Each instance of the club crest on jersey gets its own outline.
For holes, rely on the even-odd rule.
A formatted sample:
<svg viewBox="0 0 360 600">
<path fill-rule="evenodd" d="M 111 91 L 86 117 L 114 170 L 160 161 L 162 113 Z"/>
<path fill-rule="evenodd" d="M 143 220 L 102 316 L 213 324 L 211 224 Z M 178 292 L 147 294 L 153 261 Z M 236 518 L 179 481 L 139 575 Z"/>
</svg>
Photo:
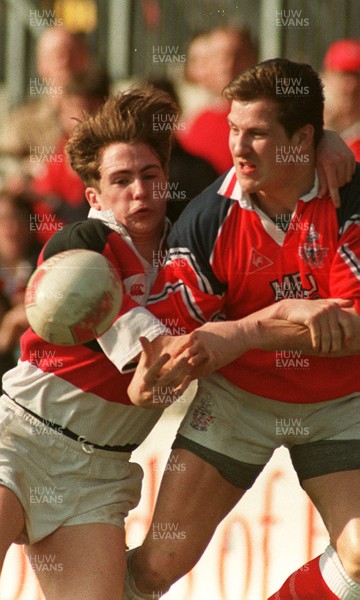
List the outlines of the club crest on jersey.
<svg viewBox="0 0 360 600">
<path fill-rule="evenodd" d="M 317 233 L 313 224 L 312 223 L 306 237 L 306 243 L 299 247 L 299 255 L 310 267 L 315 268 L 322 268 L 324 265 L 324 260 L 328 252 L 328 248 L 323 248 L 317 242 L 319 238 L 319 234 Z"/>
<path fill-rule="evenodd" d="M 212 424 L 216 417 L 212 414 L 213 410 L 213 404 L 210 399 L 206 396 L 202 397 L 199 402 L 199 403 L 195 408 L 193 412 L 192 419 L 190 425 L 195 429 L 199 431 L 207 431 L 209 426 Z"/>
</svg>

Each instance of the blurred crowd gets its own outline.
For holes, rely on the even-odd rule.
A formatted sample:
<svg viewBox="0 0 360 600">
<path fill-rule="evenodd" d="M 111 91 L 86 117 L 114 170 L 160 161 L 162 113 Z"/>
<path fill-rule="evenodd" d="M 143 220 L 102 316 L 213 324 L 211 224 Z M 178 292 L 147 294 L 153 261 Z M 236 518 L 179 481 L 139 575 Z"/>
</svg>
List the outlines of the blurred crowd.
<svg viewBox="0 0 360 600">
<path fill-rule="evenodd" d="M 0 203 L 0 371 L 4 372 L 16 362 L 19 337 L 27 325 L 23 302 L 26 282 L 35 265 L 39 247 L 66 224 L 85 218 L 89 209 L 84 194 L 84 185 L 70 167 L 65 150 L 66 141 L 83 113 L 93 112 L 111 91 L 122 88 L 109 80 L 107 73 L 97 62 L 82 34 L 69 32 L 63 27 L 49 27 L 42 34 L 37 43 L 36 66 L 37 76 L 31 79 L 30 99 L 10 111 L 0 128 L 0 161 L 2 177 Z M 232 166 L 228 143 L 227 102 L 222 95 L 222 89 L 241 71 L 257 62 L 257 48 L 247 28 L 225 26 L 198 33 L 189 43 L 184 71 L 181 77 L 177 76 L 138 82 L 165 89 L 181 107 L 181 118 L 175 128 L 175 137 L 170 169 L 170 187 L 168 207 L 168 216 L 173 223 L 188 202 L 220 174 Z M 338 40 L 329 47 L 324 58 L 322 74 L 325 86 L 325 125 L 341 134 L 360 161 L 360 40 Z"/>
</svg>

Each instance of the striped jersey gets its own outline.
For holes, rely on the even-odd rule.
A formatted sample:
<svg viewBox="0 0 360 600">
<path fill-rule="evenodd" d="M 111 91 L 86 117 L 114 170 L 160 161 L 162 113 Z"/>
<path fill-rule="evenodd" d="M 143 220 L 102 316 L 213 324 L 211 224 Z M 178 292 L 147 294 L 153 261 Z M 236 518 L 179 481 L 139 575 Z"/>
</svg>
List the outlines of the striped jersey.
<svg viewBox="0 0 360 600">
<path fill-rule="evenodd" d="M 83 345 L 69 346 L 54 345 L 43 341 L 30 327 L 21 338 L 21 357 L 16 367 L 4 375 L 3 384 L 5 392 L 23 406 L 50 422 L 69 429 L 92 443 L 104 445 L 140 444 L 161 416 L 162 410 L 149 411 L 132 405 L 127 395 L 127 389 L 132 376 L 131 360 L 140 352 L 139 335 L 145 335 L 151 340 L 166 331 L 161 322 L 149 315 L 144 307 L 157 271 L 138 253 L 124 227 L 116 222 L 111 211 L 98 211 L 91 209 L 87 220 L 67 226 L 52 237 L 42 251 L 39 259 L 40 263 L 53 255 L 66 250 L 81 248 L 93 250 L 102 254 L 112 263 L 123 283 L 124 298 L 120 311 L 111 328 L 96 340 Z M 166 242 L 167 226 L 161 246 Z"/>
<path fill-rule="evenodd" d="M 239 319 L 285 298 L 317 299 L 322 298 L 351 298 L 360 313 L 360 163 L 352 181 L 341 190 L 341 208 L 336 211 L 330 198 L 323 199 L 317 198 L 317 177 L 313 189 L 306 195 L 300 198 L 292 215 L 281 215 L 272 219 L 259 209 L 249 196 L 242 193 L 233 168 L 191 202 L 173 228 L 168 241 L 170 249 L 164 275 L 160 274 L 147 305 L 161 319 L 166 321 L 170 312 L 179 329 L 189 331 L 207 321 Z M 225 377 L 240 388 L 257 395 L 281 401 L 297 403 L 327 401 L 360 391 L 360 355 L 328 359 L 280 350 L 275 352 L 251 350 L 220 371 Z"/>
</svg>

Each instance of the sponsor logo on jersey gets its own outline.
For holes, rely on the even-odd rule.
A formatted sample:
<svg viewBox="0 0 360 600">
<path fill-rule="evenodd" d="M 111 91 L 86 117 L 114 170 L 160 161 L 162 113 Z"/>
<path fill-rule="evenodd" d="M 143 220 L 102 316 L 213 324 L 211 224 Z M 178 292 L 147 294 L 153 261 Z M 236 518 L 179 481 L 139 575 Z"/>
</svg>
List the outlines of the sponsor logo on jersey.
<svg viewBox="0 0 360 600">
<path fill-rule="evenodd" d="M 123 279 L 123 283 L 127 294 L 133 297 L 137 298 L 141 296 L 145 296 L 147 290 L 146 285 L 146 279 L 143 274 L 139 273 Z"/>
<path fill-rule="evenodd" d="M 305 276 L 308 282 L 308 287 L 304 288 L 300 272 L 297 273 L 285 274 L 281 278 L 273 280 L 269 282 L 274 292 L 274 298 L 276 302 L 286 298 L 316 299 L 320 297 L 318 293 L 318 285 L 313 274 L 308 274 Z"/>
<path fill-rule="evenodd" d="M 130 295 L 133 296 L 140 296 L 144 295 L 145 291 L 144 289 L 144 285 L 140 283 L 135 283 L 134 285 L 133 283 L 130 289 Z"/>
<path fill-rule="evenodd" d="M 254 248 L 251 248 L 250 261 L 249 270 L 249 274 L 251 274 L 261 270 L 273 264 L 273 262 Z"/>
</svg>

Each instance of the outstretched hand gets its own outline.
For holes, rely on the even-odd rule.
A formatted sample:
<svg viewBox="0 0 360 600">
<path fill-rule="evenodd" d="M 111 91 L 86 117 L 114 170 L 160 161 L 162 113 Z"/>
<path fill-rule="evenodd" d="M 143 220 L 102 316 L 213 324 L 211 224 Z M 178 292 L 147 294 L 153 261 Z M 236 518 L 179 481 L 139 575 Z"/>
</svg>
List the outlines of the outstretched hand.
<svg viewBox="0 0 360 600">
<path fill-rule="evenodd" d="M 190 383 L 192 378 L 189 374 L 191 370 L 190 359 L 183 356 L 173 359 L 171 369 L 167 366 L 172 357 L 168 352 L 157 358 L 151 342 L 145 337 L 140 337 L 139 340 L 142 347 L 142 351 L 139 362 L 131 382 L 128 388 L 128 395 L 133 403 L 144 408 L 156 408 L 163 409 L 169 406 L 179 398 L 184 392 Z"/>
</svg>

